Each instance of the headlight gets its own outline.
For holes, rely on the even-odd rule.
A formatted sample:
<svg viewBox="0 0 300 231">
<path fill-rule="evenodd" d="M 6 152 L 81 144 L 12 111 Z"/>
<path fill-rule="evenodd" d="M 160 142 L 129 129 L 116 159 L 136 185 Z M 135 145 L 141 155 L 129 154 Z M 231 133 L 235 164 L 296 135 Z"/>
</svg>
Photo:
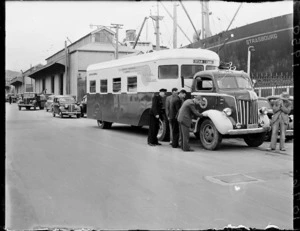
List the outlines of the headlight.
<svg viewBox="0 0 300 231">
<path fill-rule="evenodd" d="M 266 115 L 268 111 L 269 110 L 265 107 L 261 107 L 259 110 L 259 113 L 262 114 Z"/>
<path fill-rule="evenodd" d="M 222 111 L 228 116 L 230 116 L 232 113 L 232 109 L 230 108 L 226 108 Z"/>
<path fill-rule="evenodd" d="M 240 123 L 236 123 L 236 126 L 239 130 L 241 128 L 241 124 Z"/>
<path fill-rule="evenodd" d="M 64 104 L 64 108 L 67 109 L 68 107 L 67 103 L 65 106 Z"/>
</svg>

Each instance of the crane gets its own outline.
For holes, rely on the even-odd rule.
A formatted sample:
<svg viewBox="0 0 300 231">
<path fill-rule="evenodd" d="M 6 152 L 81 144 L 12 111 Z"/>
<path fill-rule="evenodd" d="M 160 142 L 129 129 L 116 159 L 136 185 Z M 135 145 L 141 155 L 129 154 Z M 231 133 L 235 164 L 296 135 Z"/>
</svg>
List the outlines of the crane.
<svg viewBox="0 0 300 231">
<path fill-rule="evenodd" d="M 139 32 L 136 38 L 135 42 L 133 46 L 133 48 L 134 50 L 136 46 L 138 41 L 143 28 L 145 23 L 148 18 L 149 17 L 145 17 Z"/>
</svg>

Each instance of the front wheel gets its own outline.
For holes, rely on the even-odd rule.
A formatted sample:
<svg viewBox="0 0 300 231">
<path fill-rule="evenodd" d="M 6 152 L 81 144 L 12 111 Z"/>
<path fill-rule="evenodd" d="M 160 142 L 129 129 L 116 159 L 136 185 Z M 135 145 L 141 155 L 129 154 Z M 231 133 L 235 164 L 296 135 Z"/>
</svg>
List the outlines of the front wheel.
<svg viewBox="0 0 300 231">
<path fill-rule="evenodd" d="M 221 143 L 222 139 L 222 135 L 219 133 L 214 124 L 211 120 L 207 119 L 205 120 L 204 120 L 200 127 L 200 134 L 199 134 L 201 142 L 204 148 L 210 150 L 214 150 L 218 149 Z"/>
<path fill-rule="evenodd" d="M 21 110 L 21 107 L 19 105 L 19 110 Z"/>
<path fill-rule="evenodd" d="M 77 118 L 80 118 L 82 116 L 79 114 L 77 114 Z"/>
<path fill-rule="evenodd" d="M 257 147 L 261 145 L 264 141 L 266 136 L 266 132 L 262 132 L 264 133 L 254 134 L 249 134 L 245 136 L 244 135 L 244 140 L 247 145 L 251 147 Z"/>
<path fill-rule="evenodd" d="M 111 128 L 112 123 L 110 122 L 103 121 L 99 120 L 97 120 L 97 122 L 98 126 L 102 129 L 107 129 Z"/>
<path fill-rule="evenodd" d="M 53 113 L 53 117 L 55 117 L 55 112 L 53 111 L 52 115 Z"/>
<path fill-rule="evenodd" d="M 61 111 L 60 110 L 59 115 L 62 119 L 63 117 L 63 115 Z"/>
</svg>

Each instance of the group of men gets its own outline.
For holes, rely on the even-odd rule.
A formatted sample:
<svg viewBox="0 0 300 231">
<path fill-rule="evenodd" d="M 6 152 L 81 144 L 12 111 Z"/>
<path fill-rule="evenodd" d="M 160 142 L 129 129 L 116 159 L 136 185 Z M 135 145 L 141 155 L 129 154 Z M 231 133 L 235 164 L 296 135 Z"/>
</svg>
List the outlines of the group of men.
<svg viewBox="0 0 300 231">
<path fill-rule="evenodd" d="M 161 145 L 158 141 L 157 137 L 159 129 L 159 118 L 163 119 L 164 112 L 168 120 L 170 129 L 170 143 L 173 148 L 180 148 L 184 151 L 195 151 L 189 147 L 189 134 L 193 116 L 202 117 L 202 114 L 198 112 L 195 108 L 196 104 L 200 104 L 202 100 L 201 96 L 197 96 L 194 98 L 185 100 L 187 92 L 184 89 L 178 92 L 177 88 L 172 88 L 172 94 L 166 98 L 165 111 L 163 109 L 163 99 L 167 90 L 163 88 L 159 90 L 159 94 L 153 96 L 152 101 L 152 106 L 149 113 L 150 117 L 149 129 L 148 138 L 148 145 L 152 146 Z"/>
</svg>

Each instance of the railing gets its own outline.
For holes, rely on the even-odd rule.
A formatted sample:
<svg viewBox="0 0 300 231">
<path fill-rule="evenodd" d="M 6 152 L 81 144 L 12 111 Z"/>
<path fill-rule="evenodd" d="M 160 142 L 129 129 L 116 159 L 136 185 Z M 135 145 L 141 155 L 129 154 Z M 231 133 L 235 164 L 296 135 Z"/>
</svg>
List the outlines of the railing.
<svg viewBox="0 0 300 231">
<path fill-rule="evenodd" d="M 288 92 L 292 97 L 294 94 L 294 86 L 278 86 L 274 87 L 255 87 L 255 91 L 259 97 L 266 97 L 272 95 L 279 95 L 283 92 Z"/>
</svg>

